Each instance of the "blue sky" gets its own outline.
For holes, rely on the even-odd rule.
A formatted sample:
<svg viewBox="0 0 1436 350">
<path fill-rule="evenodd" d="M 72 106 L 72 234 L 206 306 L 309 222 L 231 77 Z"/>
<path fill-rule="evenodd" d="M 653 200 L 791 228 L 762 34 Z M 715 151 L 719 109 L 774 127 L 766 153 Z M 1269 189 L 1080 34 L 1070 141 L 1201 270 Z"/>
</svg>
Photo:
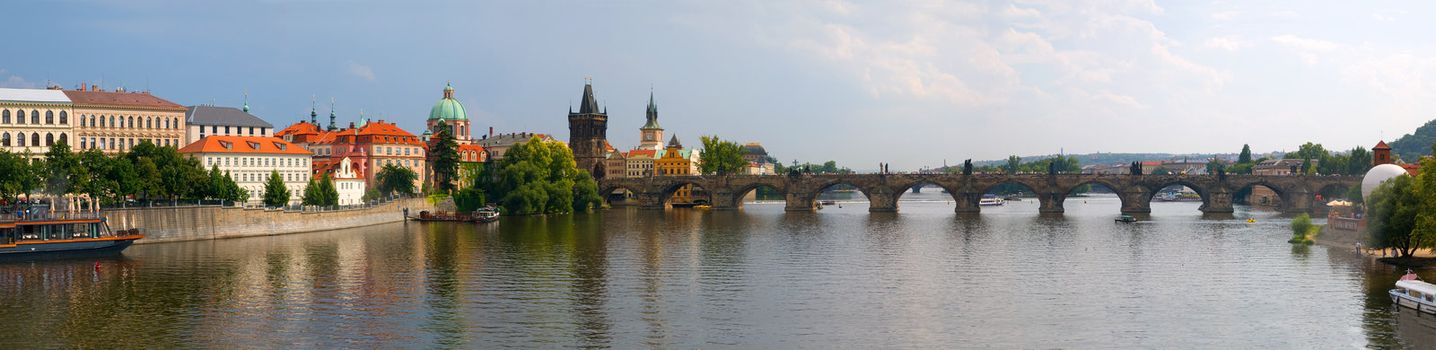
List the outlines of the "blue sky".
<svg viewBox="0 0 1436 350">
<path fill-rule="evenodd" d="M 1292 150 L 1301 142 L 1316 141 L 1338 150 L 1395 138 L 1436 117 L 1436 27 L 1430 2 L 1276 1 L 1272 2 L 1028 1 L 939 2 L 749 1 L 604 2 L 156 1 L 25 1 L 7 4 L 6 33 L 0 61 L 0 86 L 41 87 L 48 81 L 69 87 L 85 82 L 145 90 L 182 104 L 239 105 L 245 90 L 254 113 L 281 127 L 307 116 L 314 95 L 323 116 L 332 97 L 342 122 L 357 120 L 360 109 L 371 118 L 391 120 L 417 133 L 446 81 L 452 81 L 478 132 L 491 126 L 499 132 L 538 131 L 567 139 L 566 112 L 579 97 L 585 76 L 592 76 L 600 102 L 609 108 L 611 142 L 624 150 L 636 144 L 650 87 L 658 98 L 661 124 L 688 144 L 709 133 L 738 141 L 761 141 L 780 160 L 833 160 L 861 170 L 889 161 L 895 170 L 1020 154 L 1111 152 L 1236 152 L 1244 142 L 1259 151 Z"/>
</svg>

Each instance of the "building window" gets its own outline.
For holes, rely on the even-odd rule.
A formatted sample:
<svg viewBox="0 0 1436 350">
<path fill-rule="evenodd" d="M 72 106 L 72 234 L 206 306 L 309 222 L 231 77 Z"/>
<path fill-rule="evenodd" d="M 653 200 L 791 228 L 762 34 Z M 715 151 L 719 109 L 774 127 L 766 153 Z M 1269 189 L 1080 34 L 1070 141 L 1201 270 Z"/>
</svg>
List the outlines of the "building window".
<svg viewBox="0 0 1436 350">
<path fill-rule="evenodd" d="M 6 147 L 10 147 L 11 145 L 11 135 L 8 133 L 0 133 L 0 146 Z"/>
<path fill-rule="evenodd" d="M 11 122 L 11 112 L 8 110 L 3 110 L 3 112 L 0 112 L 0 123 L 6 124 L 10 124 Z"/>
<path fill-rule="evenodd" d="M 69 123 L 68 119 L 68 115 L 66 111 L 61 111 L 59 114 L 59 120 L 61 125 L 68 125 Z"/>
<path fill-rule="evenodd" d="M 45 114 L 45 124 L 49 125 L 53 125 L 55 121 L 53 111 L 51 111 L 47 110 Z"/>
<path fill-rule="evenodd" d="M 16 115 L 15 123 L 18 124 L 26 124 L 25 112 L 22 110 L 17 110 Z"/>
<path fill-rule="evenodd" d="M 61 133 L 59 139 L 59 141 L 60 143 L 68 145 L 68 138 L 67 134 L 63 133 Z"/>
<path fill-rule="evenodd" d="M 45 145 L 48 147 L 54 145 L 54 135 L 48 133 L 47 132 Z M 34 135 L 37 136 L 37 141 L 38 139 L 38 133 Z M 37 143 L 38 146 L 38 140 L 36 143 Z"/>
<path fill-rule="evenodd" d="M 40 119 L 39 115 L 38 110 L 32 110 L 31 113 L 31 117 L 30 124 L 40 124 Z"/>
<path fill-rule="evenodd" d="M 26 140 L 25 136 L 23 132 L 16 134 L 16 138 L 17 146 L 20 147 L 25 147 L 26 145 Z"/>
</svg>

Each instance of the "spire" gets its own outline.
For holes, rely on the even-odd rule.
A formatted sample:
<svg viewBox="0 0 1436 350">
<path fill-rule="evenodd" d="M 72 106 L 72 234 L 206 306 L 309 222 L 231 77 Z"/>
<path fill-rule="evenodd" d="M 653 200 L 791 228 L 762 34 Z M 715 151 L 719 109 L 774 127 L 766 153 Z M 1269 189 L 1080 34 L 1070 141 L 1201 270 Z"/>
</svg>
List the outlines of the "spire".
<svg viewBox="0 0 1436 350">
<path fill-rule="evenodd" d="M 451 82 L 447 82 L 445 88 L 443 92 L 443 98 L 446 99 L 453 99 L 454 92 L 455 90 L 452 86 Z"/>
<path fill-rule="evenodd" d="M 591 79 L 586 82 L 580 104 L 580 108 L 578 113 L 582 114 L 601 113 L 600 107 L 596 101 L 591 85 Z"/>
<path fill-rule="evenodd" d="M 675 148 L 682 149 L 683 147 L 682 145 L 677 138 L 675 133 L 671 138 L 667 146 L 669 148 Z"/>
<path fill-rule="evenodd" d="M 310 123 L 318 126 L 317 119 L 317 96 L 312 95 L 311 100 L 311 104 Z"/>
<path fill-rule="evenodd" d="M 662 129 L 658 122 L 658 114 L 653 92 L 651 91 L 646 113 L 646 122 L 641 129 Z"/>
<path fill-rule="evenodd" d="M 247 113 L 250 109 L 247 103 L 247 89 L 244 93 L 243 103 L 242 110 Z"/>
<path fill-rule="evenodd" d="M 330 132 L 331 131 L 337 130 L 337 118 L 334 107 L 334 98 L 331 97 L 331 111 L 329 117 L 329 124 L 327 128 Z"/>
</svg>

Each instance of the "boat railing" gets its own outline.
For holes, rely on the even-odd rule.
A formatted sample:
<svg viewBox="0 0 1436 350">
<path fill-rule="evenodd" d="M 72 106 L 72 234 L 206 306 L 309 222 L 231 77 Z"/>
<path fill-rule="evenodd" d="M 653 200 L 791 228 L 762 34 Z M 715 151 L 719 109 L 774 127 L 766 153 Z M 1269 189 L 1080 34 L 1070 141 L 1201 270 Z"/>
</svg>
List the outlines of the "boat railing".
<svg viewBox="0 0 1436 350">
<path fill-rule="evenodd" d="M 99 219 L 103 217 L 101 214 L 94 212 L 74 212 L 66 211 L 60 212 L 39 211 L 35 212 L 22 212 L 4 215 L 10 215 L 15 217 L 16 221 L 38 221 L 61 220 L 88 220 Z M 0 218 L 0 222 L 6 219 Z"/>
</svg>

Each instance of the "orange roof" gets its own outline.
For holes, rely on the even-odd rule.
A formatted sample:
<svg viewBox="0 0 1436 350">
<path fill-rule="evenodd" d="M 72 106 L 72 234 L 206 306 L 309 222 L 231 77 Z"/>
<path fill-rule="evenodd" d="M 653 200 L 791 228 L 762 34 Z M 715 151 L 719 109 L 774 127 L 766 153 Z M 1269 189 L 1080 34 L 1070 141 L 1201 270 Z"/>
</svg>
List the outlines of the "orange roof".
<svg viewBox="0 0 1436 350">
<path fill-rule="evenodd" d="M 631 150 L 624 155 L 625 157 L 629 158 L 637 156 L 645 156 L 652 157 L 656 154 L 656 150 L 648 149 L 635 149 Z"/>
<path fill-rule="evenodd" d="M 281 137 L 289 135 L 318 135 L 321 130 L 317 125 L 301 121 L 287 127 L 280 131 L 273 134 L 278 137 Z"/>
<path fill-rule="evenodd" d="M 475 144 L 463 144 L 458 146 L 458 151 L 461 152 L 468 151 L 477 152 L 481 152 L 485 149 L 481 145 Z"/>
<path fill-rule="evenodd" d="M 1383 149 L 1387 150 L 1391 149 L 1384 141 L 1379 141 L 1379 142 L 1374 148 L 1373 146 L 1373 150 L 1379 150 Z"/>
<path fill-rule="evenodd" d="M 299 146 L 275 137 L 241 136 L 219 136 L 209 136 L 185 146 L 178 151 L 182 153 L 235 153 L 258 154 L 289 154 L 310 155 L 311 152 Z"/>
<path fill-rule="evenodd" d="M 83 91 L 70 90 L 63 90 L 67 97 L 78 107 L 96 106 L 101 107 L 140 108 L 183 112 L 187 111 L 186 107 L 154 96 L 146 92 Z"/>
</svg>

